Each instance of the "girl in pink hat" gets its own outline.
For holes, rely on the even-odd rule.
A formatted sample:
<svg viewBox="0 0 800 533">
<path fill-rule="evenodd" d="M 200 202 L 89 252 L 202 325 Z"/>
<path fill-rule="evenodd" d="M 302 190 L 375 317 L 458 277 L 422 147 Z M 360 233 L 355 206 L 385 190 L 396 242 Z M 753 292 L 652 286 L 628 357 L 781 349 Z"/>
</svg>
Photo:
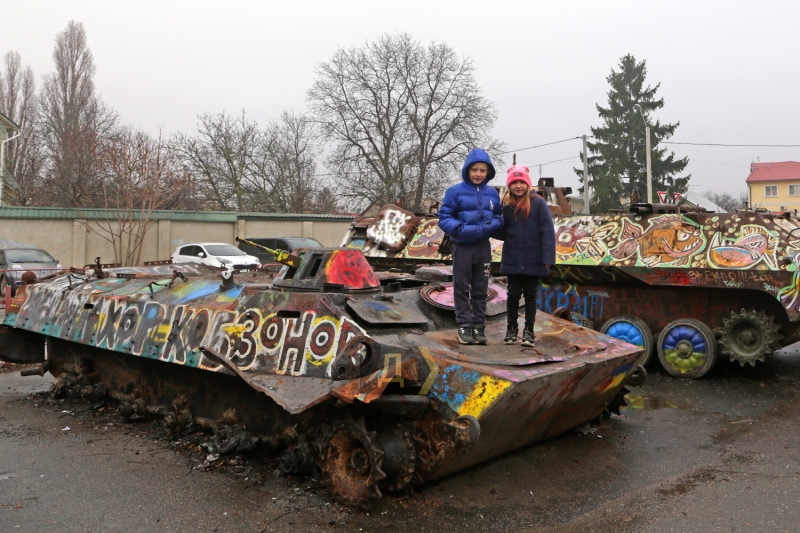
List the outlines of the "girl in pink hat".
<svg viewBox="0 0 800 533">
<path fill-rule="evenodd" d="M 549 269 L 555 262 L 555 233 L 548 205 L 541 197 L 532 190 L 528 167 L 516 165 L 508 169 L 507 186 L 508 190 L 502 199 L 504 226 L 495 237 L 504 240 L 500 270 L 500 274 L 507 275 L 508 283 L 507 317 L 508 323 L 504 344 L 515 344 L 518 339 L 518 319 L 520 299 L 523 294 L 525 298 L 525 320 L 521 345 L 531 347 L 535 345 L 534 327 L 539 279 L 549 273 Z"/>
</svg>

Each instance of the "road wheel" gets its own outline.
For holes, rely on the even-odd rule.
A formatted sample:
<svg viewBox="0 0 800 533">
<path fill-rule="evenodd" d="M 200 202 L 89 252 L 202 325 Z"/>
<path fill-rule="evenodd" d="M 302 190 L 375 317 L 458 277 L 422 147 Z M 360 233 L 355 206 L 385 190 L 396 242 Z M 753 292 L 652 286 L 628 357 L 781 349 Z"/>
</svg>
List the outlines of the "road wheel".
<svg viewBox="0 0 800 533">
<path fill-rule="evenodd" d="M 354 506 L 364 505 L 371 498 L 378 498 L 382 496 L 378 483 L 387 476 L 380 467 L 384 453 L 376 443 L 376 432 L 367 432 L 363 417 L 356 422 L 349 417 L 331 428 L 323 427 L 317 441 L 319 456 L 318 463 L 322 474 L 322 478 L 332 498 L 345 505 Z"/>
<path fill-rule="evenodd" d="M 605 334 L 628 343 L 638 346 L 643 349 L 643 353 L 639 362 L 642 366 L 646 366 L 652 358 L 654 341 L 652 333 L 648 325 L 643 321 L 637 317 L 629 315 L 621 315 L 610 319 L 603 325 L 600 331 Z"/>
<path fill-rule="evenodd" d="M 774 324 L 773 318 L 767 316 L 763 311 L 749 310 L 742 309 L 740 313 L 731 312 L 731 319 L 724 319 L 724 324 L 721 330 L 722 335 L 719 342 L 721 353 L 729 356 L 732 361 L 738 361 L 742 367 L 747 363 L 754 367 L 757 361 L 765 362 L 766 357 L 772 355 L 774 348 L 782 337 L 778 332 L 779 326 Z"/>
<path fill-rule="evenodd" d="M 657 346 L 658 357 L 662 365 L 669 374 L 675 377 L 690 379 L 697 379 L 709 372 L 716 362 L 717 353 L 715 336 L 706 325 L 696 319 L 679 319 L 669 323 L 662 331 L 658 337 Z"/>
</svg>

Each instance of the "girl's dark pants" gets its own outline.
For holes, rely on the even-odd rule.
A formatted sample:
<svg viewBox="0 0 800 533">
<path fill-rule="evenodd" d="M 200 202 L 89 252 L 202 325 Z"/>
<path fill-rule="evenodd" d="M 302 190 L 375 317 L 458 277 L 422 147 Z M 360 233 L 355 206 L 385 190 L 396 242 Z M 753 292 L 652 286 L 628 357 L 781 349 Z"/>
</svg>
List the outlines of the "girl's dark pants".
<svg viewBox="0 0 800 533">
<path fill-rule="evenodd" d="M 539 277 L 527 275 L 507 275 L 508 283 L 507 318 L 509 326 L 513 328 L 518 328 L 518 319 L 520 298 L 524 293 L 525 303 L 525 327 L 531 331 L 535 320 L 537 305 L 537 295 L 539 284 Z"/>
<path fill-rule="evenodd" d="M 483 327 L 485 322 L 486 301 L 491 263 L 491 251 L 490 242 L 487 240 L 476 244 L 454 244 L 452 255 L 453 259 L 453 278 L 456 321 L 459 327 Z M 472 305 L 470 313 L 470 300 Z"/>
</svg>

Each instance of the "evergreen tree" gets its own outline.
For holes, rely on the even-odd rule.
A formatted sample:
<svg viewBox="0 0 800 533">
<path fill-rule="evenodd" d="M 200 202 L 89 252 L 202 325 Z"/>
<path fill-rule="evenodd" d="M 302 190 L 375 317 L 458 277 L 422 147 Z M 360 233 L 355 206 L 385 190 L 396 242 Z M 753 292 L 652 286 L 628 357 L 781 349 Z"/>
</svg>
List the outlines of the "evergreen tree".
<svg viewBox="0 0 800 533">
<path fill-rule="evenodd" d="M 691 175 L 677 177 L 688 165 L 688 158 L 676 159 L 673 153 L 659 147 L 660 143 L 672 136 L 679 123 L 665 124 L 651 118 L 652 113 L 664 106 L 663 98 L 655 99 L 660 83 L 654 87 L 646 86 L 646 61 L 638 62 L 629 54 L 621 58 L 618 71 L 612 70 L 607 79 L 611 87 L 608 96 L 608 107 L 595 106 L 604 124 L 600 127 L 592 127 L 591 132 L 595 142 L 588 142 L 590 183 L 592 197 L 591 208 L 593 213 L 606 212 L 610 209 L 619 207 L 621 199 L 628 198 L 635 188 L 645 198 L 647 189 L 645 124 L 642 115 L 650 126 L 652 151 L 651 158 L 653 195 L 657 202 L 656 192 L 662 190 L 685 193 Z M 583 184 L 583 169 L 575 169 Z"/>
</svg>

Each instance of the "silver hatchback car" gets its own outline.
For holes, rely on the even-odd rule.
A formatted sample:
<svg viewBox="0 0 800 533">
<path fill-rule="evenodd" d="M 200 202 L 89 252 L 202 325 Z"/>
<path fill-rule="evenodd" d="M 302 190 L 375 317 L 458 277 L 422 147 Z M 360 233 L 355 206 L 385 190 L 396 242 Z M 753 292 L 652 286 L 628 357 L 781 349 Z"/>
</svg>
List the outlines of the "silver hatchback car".
<svg viewBox="0 0 800 533">
<path fill-rule="evenodd" d="M 62 265 L 47 252 L 41 249 L 25 248 L 16 248 L 12 249 L 0 249 L 0 299 L 5 292 L 5 287 L 10 286 L 13 297 L 25 271 L 32 271 L 38 279 L 54 273 L 59 269 L 63 269 Z"/>
</svg>

